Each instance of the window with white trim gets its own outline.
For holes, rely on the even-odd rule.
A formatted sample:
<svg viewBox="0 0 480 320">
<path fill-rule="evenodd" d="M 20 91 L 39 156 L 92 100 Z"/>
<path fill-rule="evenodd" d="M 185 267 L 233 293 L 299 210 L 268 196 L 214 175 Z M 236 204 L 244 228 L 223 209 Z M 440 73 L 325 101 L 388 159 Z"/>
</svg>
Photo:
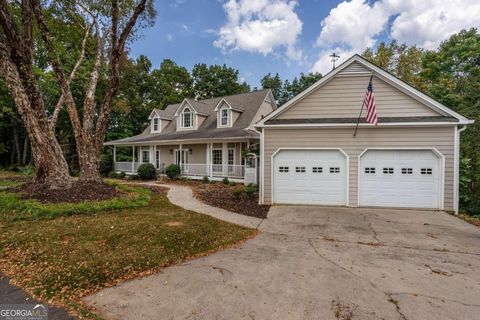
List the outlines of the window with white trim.
<svg viewBox="0 0 480 320">
<path fill-rule="evenodd" d="M 402 174 L 409 174 L 407 175 L 413 174 L 413 168 L 402 168 L 401 171 Z"/>
<path fill-rule="evenodd" d="M 229 148 L 228 151 L 228 165 L 234 165 L 235 159 L 235 148 Z"/>
<path fill-rule="evenodd" d="M 421 174 L 424 175 L 432 175 L 433 173 L 433 169 L 431 168 L 421 168 Z"/>
<path fill-rule="evenodd" d="M 185 108 L 182 113 L 181 116 L 181 128 L 192 128 L 193 126 L 193 113 L 189 108 Z"/>
<path fill-rule="evenodd" d="M 329 170 L 330 173 L 340 173 L 340 168 L 338 167 L 330 167 Z"/>
<path fill-rule="evenodd" d="M 152 120 L 152 127 L 151 125 L 152 132 L 160 132 L 160 119 L 158 117 L 154 117 Z"/>
<path fill-rule="evenodd" d="M 228 126 L 229 120 L 228 122 L 229 116 L 229 110 L 226 108 L 224 108 L 220 110 L 220 125 L 223 126 Z"/>
<path fill-rule="evenodd" d="M 383 174 L 394 174 L 394 168 L 383 168 Z"/>
<path fill-rule="evenodd" d="M 306 168 L 303 166 L 297 166 L 296 168 L 296 172 L 298 173 L 302 173 L 306 172 Z"/>
<path fill-rule="evenodd" d="M 375 167 L 366 167 L 364 170 L 365 173 L 368 174 L 375 174 L 376 170 Z"/>
<path fill-rule="evenodd" d="M 323 172 L 323 168 L 321 167 L 312 167 L 312 173 L 321 173 Z"/>
<path fill-rule="evenodd" d="M 150 154 L 149 150 L 142 150 L 142 162 L 144 163 L 148 163 L 150 160 Z"/>
<path fill-rule="evenodd" d="M 288 173 L 289 171 L 289 167 L 287 166 L 280 166 L 279 168 L 279 172 L 282 173 Z"/>
<path fill-rule="evenodd" d="M 221 165 L 222 163 L 222 149 L 213 149 L 212 152 L 212 164 L 217 165 Z"/>
</svg>

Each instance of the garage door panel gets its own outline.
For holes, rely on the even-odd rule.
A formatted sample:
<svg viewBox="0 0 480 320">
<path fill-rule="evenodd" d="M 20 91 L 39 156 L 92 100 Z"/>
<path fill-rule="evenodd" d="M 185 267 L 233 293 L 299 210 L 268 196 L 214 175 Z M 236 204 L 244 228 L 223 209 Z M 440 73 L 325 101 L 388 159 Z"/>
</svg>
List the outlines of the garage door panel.
<svg viewBox="0 0 480 320">
<path fill-rule="evenodd" d="M 274 158 L 273 164 L 274 176 L 273 190 L 275 203 L 302 204 L 319 204 L 342 205 L 346 203 L 346 158 L 341 152 L 334 150 L 281 150 Z M 339 168 L 340 173 L 331 173 L 329 168 Z M 288 167 L 288 173 L 280 172 L 280 167 Z M 302 167 L 304 172 L 297 172 L 296 167 Z"/>
<path fill-rule="evenodd" d="M 369 206 L 408 207 L 429 208 L 439 208 L 440 190 L 440 160 L 435 153 L 429 150 L 372 150 L 367 152 L 360 158 L 359 183 L 359 187 L 360 205 Z M 375 168 L 375 173 L 366 172 L 364 168 Z M 388 173 L 383 172 L 385 167 L 390 172 L 393 168 L 393 173 Z M 427 169 L 430 170 L 430 174 L 423 174 Z"/>
</svg>

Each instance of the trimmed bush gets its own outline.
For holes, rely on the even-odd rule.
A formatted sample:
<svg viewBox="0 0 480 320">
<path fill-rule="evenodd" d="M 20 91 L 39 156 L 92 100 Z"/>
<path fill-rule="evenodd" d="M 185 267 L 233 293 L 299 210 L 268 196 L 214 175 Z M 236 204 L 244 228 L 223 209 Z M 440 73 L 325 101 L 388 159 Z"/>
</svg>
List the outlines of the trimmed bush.
<svg viewBox="0 0 480 320">
<path fill-rule="evenodd" d="M 205 183 L 209 183 L 210 181 L 210 180 L 208 176 L 203 176 L 203 182 Z"/>
<path fill-rule="evenodd" d="M 154 166 L 150 163 L 145 163 L 141 165 L 140 165 L 137 171 L 137 176 L 138 174 L 139 179 L 144 180 L 151 180 L 156 178 L 156 170 Z"/>
<path fill-rule="evenodd" d="M 228 185 L 229 184 L 229 180 L 226 176 L 225 178 L 222 179 L 224 180 L 222 180 L 225 185 Z"/>
<path fill-rule="evenodd" d="M 232 181 L 228 183 L 230 184 L 228 185 L 232 186 L 236 186 L 236 183 L 233 181 Z"/>
<path fill-rule="evenodd" d="M 175 164 L 171 164 L 165 168 L 165 173 L 170 179 L 174 179 L 178 177 L 181 173 L 181 167 Z"/>
<path fill-rule="evenodd" d="M 243 189 L 242 188 L 238 188 L 234 190 L 233 189 L 232 195 L 233 193 L 233 197 L 236 199 L 239 199 L 242 193 L 243 193 Z"/>
<path fill-rule="evenodd" d="M 102 154 L 100 159 L 99 168 L 100 173 L 102 176 L 106 176 L 114 169 L 113 166 L 113 159 L 112 155 L 108 154 Z"/>
<path fill-rule="evenodd" d="M 257 191 L 257 186 L 255 184 L 251 183 L 251 185 L 250 183 L 247 187 L 246 186 L 244 191 L 247 196 L 252 197 Z"/>
</svg>

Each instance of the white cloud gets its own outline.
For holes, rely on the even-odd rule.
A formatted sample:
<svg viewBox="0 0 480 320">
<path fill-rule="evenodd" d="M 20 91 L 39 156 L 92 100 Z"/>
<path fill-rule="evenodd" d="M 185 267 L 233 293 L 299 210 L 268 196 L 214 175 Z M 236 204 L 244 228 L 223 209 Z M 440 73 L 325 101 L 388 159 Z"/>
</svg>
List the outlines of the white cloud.
<svg viewBox="0 0 480 320">
<path fill-rule="evenodd" d="M 451 35 L 465 28 L 480 27 L 480 2 L 476 0 L 380 0 L 373 2 L 362 0 L 342 1 L 336 8 L 332 9 L 327 17 L 321 22 L 321 31 L 317 39 L 316 45 L 320 48 L 319 57 L 312 70 L 327 73 L 332 67 L 325 62 L 329 61 L 328 55 L 335 50 L 339 51 L 342 57 L 340 61 L 345 59 L 354 53 L 360 53 L 367 47 L 373 46 L 377 43 L 379 35 L 384 33 L 401 43 L 414 44 L 427 49 L 434 49 Z"/>
<path fill-rule="evenodd" d="M 185 30 L 183 31 L 188 31 L 189 29 L 188 25 L 184 24 L 181 24 L 181 27 Z"/>
<path fill-rule="evenodd" d="M 167 33 L 169 34 L 166 34 L 166 37 L 167 41 L 171 41 L 173 39 L 173 35 L 171 33 Z"/>
<path fill-rule="evenodd" d="M 317 40 L 317 46 L 322 47 L 337 45 L 341 45 L 353 49 L 364 48 L 373 45 L 375 41 L 374 38 L 385 28 L 388 18 L 381 2 L 377 1 L 371 6 L 363 0 L 351 0 L 353 1 L 340 3 L 336 8 L 332 9 L 327 17 L 321 23 L 322 30 Z"/>
<path fill-rule="evenodd" d="M 214 42 L 215 46 L 221 48 L 224 52 L 232 50 L 241 50 L 260 53 L 264 55 L 275 53 L 277 48 L 283 48 L 287 57 L 294 60 L 301 60 L 303 56 L 302 51 L 297 48 L 297 40 L 302 30 L 302 23 L 295 11 L 298 2 L 294 0 L 228 0 L 223 7 L 227 14 L 227 23 L 218 30 L 218 37 Z"/>
</svg>

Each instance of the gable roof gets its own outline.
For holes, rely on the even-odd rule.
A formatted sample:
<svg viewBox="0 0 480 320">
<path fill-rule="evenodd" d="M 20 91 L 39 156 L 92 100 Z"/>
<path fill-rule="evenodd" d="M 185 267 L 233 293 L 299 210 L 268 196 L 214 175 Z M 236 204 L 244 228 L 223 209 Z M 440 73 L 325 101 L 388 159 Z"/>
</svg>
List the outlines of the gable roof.
<svg viewBox="0 0 480 320">
<path fill-rule="evenodd" d="M 128 138 L 106 142 L 105 145 L 113 145 L 118 144 L 125 145 L 130 143 L 135 144 L 167 140 L 180 140 L 227 138 L 238 138 L 242 137 L 253 138 L 259 138 L 258 132 L 248 129 L 252 124 L 259 109 L 263 102 L 271 99 L 271 89 L 262 90 L 239 94 L 202 100 L 185 99 L 180 103 L 169 105 L 163 110 L 158 109 L 154 109 L 152 113 L 160 114 L 170 120 L 175 118 L 183 104 L 187 103 L 198 113 L 206 117 L 197 130 L 181 131 L 177 131 L 177 121 L 171 121 L 164 127 L 160 133 L 151 133 L 149 125 L 141 134 Z M 234 106 L 239 106 L 242 110 L 232 127 L 221 128 L 217 128 L 217 118 L 215 108 L 222 99 Z"/>
<path fill-rule="evenodd" d="M 330 81 L 341 72 L 348 74 L 358 74 L 373 73 L 377 77 L 400 91 L 433 110 L 446 117 L 452 118 L 456 119 L 458 124 L 470 124 L 474 122 L 466 118 L 404 82 L 386 71 L 368 61 L 357 54 L 351 57 L 335 69 L 330 72 L 308 88 L 265 117 L 255 125 L 260 128 L 266 124 L 274 124 L 275 117 L 289 109 L 301 100 Z M 415 122 L 413 118 L 411 122 Z"/>
</svg>

